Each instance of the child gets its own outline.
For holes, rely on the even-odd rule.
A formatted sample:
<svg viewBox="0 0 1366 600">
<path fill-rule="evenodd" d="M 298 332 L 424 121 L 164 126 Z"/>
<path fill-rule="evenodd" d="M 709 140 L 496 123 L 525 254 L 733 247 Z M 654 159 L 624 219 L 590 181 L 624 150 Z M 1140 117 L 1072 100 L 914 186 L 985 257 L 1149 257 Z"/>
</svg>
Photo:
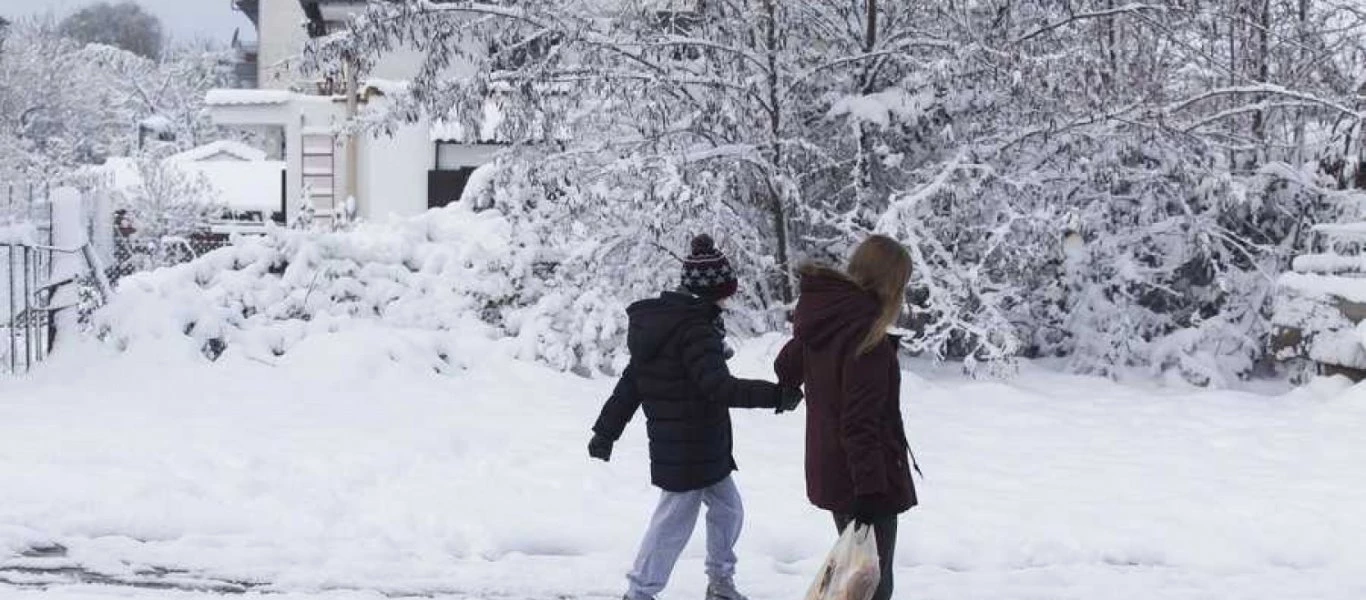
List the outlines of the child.
<svg viewBox="0 0 1366 600">
<path fill-rule="evenodd" d="M 595 458 L 609 461 L 612 447 L 639 406 L 644 406 L 650 445 L 652 483 L 663 491 L 629 577 L 629 588 L 624 600 L 652 600 L 665 587 L 678 558 L 692 534 L 702 504 L 707 505 L 707 600 L 746 600 L 733 583 L 737 559 L 734 551 L 743 523 L 742 501 L 730 473 L 737 468 L 732 455 L 731 407 L 793 410 L 802 397 L 799 391 L 764 381 L 737 379 L 729 373 L 720 305 L 737 291 L 737 278 L 727 258 L 717 250 L 711 237 L 703 234 L 692 240 L 692 253 L 684 260 L 681 290 L 635 303 L 628 308 L 630 362 L 594 426 L 588 453 Z"/>
<path fill-rule="evenodd" d="M 913 263 L 907 250 L 895 240 L 877 234 L 860 243 L 844 270 L 816 266 L 804 268 L 794 318 L 794 337 L 780 353 L 774 365 L 779 381 L 790 386 L 804 385 L 807 393 L 807 419 L 806 468 L 808 496 L 813 505 L 830 512 L 840 533 L 852 522 L 873 526 L 881 565 L 881 580 L 872 600 L 891 600 L 893 592 L 893 569 L 899 516 L 918 503 L 907 458 L 910 451 L 901 414 L 901 374 L 897 351 L 898 341 L 886 333 L 901 315 Z"/>
</svg>

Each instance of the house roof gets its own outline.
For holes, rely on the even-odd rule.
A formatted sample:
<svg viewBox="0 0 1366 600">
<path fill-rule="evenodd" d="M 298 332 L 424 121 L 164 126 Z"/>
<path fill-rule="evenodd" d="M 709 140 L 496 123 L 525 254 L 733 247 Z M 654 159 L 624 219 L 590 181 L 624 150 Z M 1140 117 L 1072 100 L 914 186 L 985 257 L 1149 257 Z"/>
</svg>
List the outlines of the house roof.
<svg viewBox="0 0 1366 600">
<path fill-rule="evenodd" d="M 168 161 L 179 162 L 196 162 L 203 161 L 216 156 L 221 155 L 243 162 L 262 161 L 267 158 L 267 153 L 243 143 L 230 140 L 219 140 L 169 157 Z"/>
<path fill-rule="evenodd" d="M 367 5 L 367 0 L 298 0 L 308 21 L 308 29 L 311 37 L 318 37 L 327 34 L 326 22 L 330 19 L 337 19 L 339 13 L 334 12 L 331 16 L 324 14 L 322 7 L 342 7 L 339 9 L 349 12 L 363 12 Z"/>
<path fill-rule="evenodd" d="M 233 0 L 233 4 L 236 9 L 244 13 L 254 26 L 259 28 L 260 6 L 259 0 Z"/>
</svg>

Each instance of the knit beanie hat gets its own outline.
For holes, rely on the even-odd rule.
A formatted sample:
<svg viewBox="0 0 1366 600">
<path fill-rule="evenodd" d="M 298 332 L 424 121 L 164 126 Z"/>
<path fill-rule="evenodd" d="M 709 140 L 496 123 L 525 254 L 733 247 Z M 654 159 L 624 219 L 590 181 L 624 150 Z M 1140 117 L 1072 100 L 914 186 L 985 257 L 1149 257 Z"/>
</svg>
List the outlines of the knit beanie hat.
<svg viewBox="0 0 1366 600">
<path fill-rule="evenodd" d="M 683 289 L 700 297 L 715 301 L 727 298 L 735 294 L 738 288 L 737 277 L 727 257 L 716 248 L 714 240 L 708 234 L 701 234 L 692 239 L 691 252 L 683 261 L 682 285 Z"/>
</svg>

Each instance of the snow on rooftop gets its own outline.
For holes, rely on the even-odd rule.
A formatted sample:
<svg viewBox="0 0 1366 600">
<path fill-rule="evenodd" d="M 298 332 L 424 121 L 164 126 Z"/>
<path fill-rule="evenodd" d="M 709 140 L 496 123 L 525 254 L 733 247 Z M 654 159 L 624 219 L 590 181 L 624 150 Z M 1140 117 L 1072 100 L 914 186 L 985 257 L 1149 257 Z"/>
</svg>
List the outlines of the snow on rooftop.
<svg viewBox="0 0 1366 600">
<path fill-rule="evenodd" d="M 1298 273 L 1293 272 L 1284 274 L 1278 279 L 1281 287 L 1308 297 L 1326 299 L 1332 297 L 1358 303 L 1366 303 L 1366 278 L 1356 278 L 1307 273 Z"/>
<path fill-rule="evenodd" d="M 288 102 L 294 94 L 288 91 L 276 90 L 217 89 L 213 89 L 206 94 L 205 103 L 211 106 L 236 105 L 264 105 L 283 104 Z"/>
<path fill-rule="evenodd" d="M 172 156 L 167 160 L 175 162 L 196 162 L 203 161 L 217 157 L 222 157 L 240 161 L 265 161 L 268 153 L 243 143 L 231 140 L 219 140 Z"/>
<path fill-rule="evenodd" d="M 281 161 L 255 161 L 212 161 L 179 163 L 180 168 L 188 173 L 202 175 L 217 192 L 219 201 L 230 208 L 238 211 L 261 210 L 269 217 L 270 212 L 280 210 L 280 199 L 281 175 L 286 165 Z"/>
<path fill-rule="evenodd" d="M 192 177 L 203 176 L 211 187 L 218 192 L 217 199 L 233 210 L 244 211 L 253 210 L 272 211 L 279 210 L 281 172 L 286 168 L 282 161 L 258 160 L 210 160 L 204 161 L 183 158 L 187 155 L 215 145 L 209 145 L 168 158 L 167 162 Z M 140 170 L 136 160 L 128 157 L 111 157 L 105 164 L 95 168 L 96 172 L 106 175 L 113 189 L 127 194 L 142 184 L 142 179 Z M 250 151 L 260 153 L 253 148 L 246 147 Z"/>
<path fill-rule="evenodd" d="M 1366 256 L 1345 256 L 1333 254 L 1310 254 L 1296 257 L 1293 261 L 1293 270 L 1302 273 L 1321 273 L 1325 274 L 1338 273 L 1366 273 Z"/>
<path fill-rule="evenodd" d="M 382 94 L 388 96 L 400 95 L 407 92 L 411 86 L 411 82 L 404 80 L 394 80 L 378 78 L 372 78 L 365 81 L 365 86 L 376 90 Z"/>
<path fill-rule="evenodd" d="M 1343 238 L 1366 238 L 1366 222 L 1357 222 L 1355 223 L 1331 223 L 1319 224 L 1312 227 L 1315 232 L 1331 236 Z"/>
<path fill-rule="evenodd" d="M 147 130 L 157 132 L 166 132 L 174 129 L 174 125 L 170 119 L 162 115 L 152 115 L 140 121 L 139 125 Z"/>
</svg>

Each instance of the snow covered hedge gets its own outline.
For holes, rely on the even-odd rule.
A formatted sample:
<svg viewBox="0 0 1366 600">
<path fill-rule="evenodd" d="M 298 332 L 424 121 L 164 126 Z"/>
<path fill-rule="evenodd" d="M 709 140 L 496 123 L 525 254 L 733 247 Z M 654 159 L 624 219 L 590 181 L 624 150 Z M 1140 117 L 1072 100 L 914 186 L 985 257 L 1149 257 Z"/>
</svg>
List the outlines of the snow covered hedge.
<svg viewBox="0 0 1366 600">
<path fill-rule="evenodd" d="M 213 360 L 230 351 L 269 363 L 311 334 L 372 325 L 419 332 L 449 332 L 515 339 L 515 352 L 522 358 L 540 360 L 562 370 L 612 370 L 619 368 L 622 304 L 614 293 L 570 287 L 551 271 L 585 260 L 577 256 L 551 257 L 529 234 L 497 211 L 478 212 L 459 204 L 415 218 L 384 224 L 363 224 L 350 231 L 318 232 L 276 229 L 262 238 L 247 239 L 188 263 L 123 279 L 111 303 L 95 316 L 96 334 L 122 348 L 143 344 L 180 344 Z M 431 344 L 424 360 L 446 361 L 448 352 L 438 344 Z"/>
</svg>

